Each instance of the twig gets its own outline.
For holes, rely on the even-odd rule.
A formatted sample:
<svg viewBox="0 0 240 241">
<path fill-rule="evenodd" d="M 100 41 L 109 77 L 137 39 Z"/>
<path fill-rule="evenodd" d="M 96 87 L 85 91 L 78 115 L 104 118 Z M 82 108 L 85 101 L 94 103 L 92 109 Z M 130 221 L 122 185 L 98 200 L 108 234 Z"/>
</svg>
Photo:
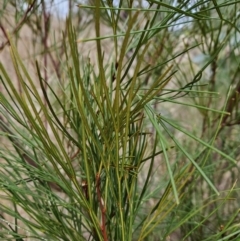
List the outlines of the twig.
<svg viewBox="0 0 240 241">
<path fill-rule="evenodd" d="M 1 115 L 0 117 L 0 129 L 5 133 L 6 133 L 9 139 L 16 150 L 21 158 L 27 163 L 31 166 L 38 168 L 38 165 L 29 155 L 25 154 L 24 148 L 22 146 L 18 141 L 17 138 L 14 138 L 15 135 L 14 134 L 10 129 L 7 124 L 2 117 Z M 48 182 L 49 186 L 53 189 L 59 192 L 62 192 L 62 190 L 57 184 L 52 182 Z M 38 178 L 39 182 L 42 183 L 41 179 Z"/>
<path fill-rule="evenodd" d="M 209 83 L 210 84 L 209 91 L 213 92 L 215 87 L 216 81 L 217 62 L 217 57 L 216 57 L 211 64 L 211 77 Z M 204 117 L 202 127 L 202 135 L 204 134 L 207 128 L 207 121 L 209 118 L 208 113 L 206 113 L 206 115 Z M 209 99 L 207 106 L 209 109 L 212 102 L 212 96 L 210 96 Z"/>
<path fill-rule="evenodd" d="M 96 176 L 96 181 L 97 195 L 100 207 L 102 220 L 101 230 L 102 232 L 104 241 L 107 241 L 108 240 L 107 236 L 106 225 L 105 227 L 106 221 L 106 216 L 105 218 L 106 211 L 106 207 L 103 202 L 101 195 L 100 186 L 100 175 L 99 172 Z"/>
<path fill-rule="evenodd" d="M 24 241 L 18 234 L 11 226 L 9 222 L 3 217 L 4 216 L 0 214 L 0 219 L 2 219 L 7 225 L 15 235 L 14 234 L 15 238 L 16 238 L 16 241 Z M 16 234 L 18 237 L 15 236 Z"/>
<path fill-rule="evenodd" d="M 236 125 L 240 123 L 240 120 L 238 119 L 234 121 L 236 122 L 227 121 L 227 120 L 232 114 L 234 110 L 234 107 L 236 107 L 239 101 L 239 98 L 236 98 L 236 94 L 237 96 L 240 92 L 240 79 L 236 87 L 232 92 L 230 98 L 228 100 L 226 110 L 230 115 L 227 115 L 223 116 L 223 117 L 220 130 L 219 129 L 219 134 L 222 131 L 225 126 L 229 126 Z"/>
<path fill-rule="evenodd" d="M 34 0 L 28 7 L 28 8 L 25 13 L 23 17 L 14 29 L 11 34 L 15 34 L 16 32 L 20 30 L 23 24 L 27 18 L 28 17 L 28 13 L 30 12 L 37 1 L 38 0 Z M 6 33 L 7 33 L 7 32 L 3 26 L 1 22 L 0 23 L 0 27 L 3 33 L 7 40 L 3 43 L 2 44 L 1 43 L 0 50 L 4 49 L 4 47 L 10 43 Z"/>
</svg>

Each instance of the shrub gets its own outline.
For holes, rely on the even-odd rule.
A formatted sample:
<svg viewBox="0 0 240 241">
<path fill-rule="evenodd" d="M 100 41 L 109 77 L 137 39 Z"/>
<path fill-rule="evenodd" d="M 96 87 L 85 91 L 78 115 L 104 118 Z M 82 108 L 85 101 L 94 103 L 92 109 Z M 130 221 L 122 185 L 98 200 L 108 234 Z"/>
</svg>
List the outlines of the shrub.
<svg viewBox="0 0 240 241">
<path fill-rule="evenodd" d="M 237 190 L 238 184 L 234 176 L 229 183 L 219 181 L 222 176 L 237 175 L 238 138 L 227 134 L 227 126 L 233 126 L 239 123 L 238 101 L 239 85 L 236 79 L 238 67 L 232 66 L 231 82 L 222 81 L 223 65 L 228 65 L 223 56 L 229 51 L 229 62 L 237 56 L 237 20 L 237 3 L 231 1 L 218 3 L 214 1 L 180 1 L 176 3 L 149 0 L 148 7 L 137 7 L 131 2 L 124 6 L 121 0 L 117 7 L 110 1 L 97 1 L 92 5 L 78 5 L 94 17 L 87 23 L 95 32 L 95 37 L 79 38 L 79 27 L 74 27 L 73 12 L 68 17 L 61 41 L 62 56 L 57 49 L 51 52 L 46 40 L 42 42 L 46 51 L 43 55 L 45 66 L 37 59 L 35 66 L 36 75 L 30 73 L 18 51 L 11 34 L 7 35 L 13 64 L 17 78 L 16 84 L 1 62 L 0 67 L 2 90 L 0 98 L 1 155 L 1 236 L 6 240 L 192 240 L 237 240 L 239 233 L 238 224 Z M 50 57 L 58 59 L 55 78 L 50 79 L 46 64 Z M 88 41 L 96 43 L 96 51 L 89 49 Z M 110 34 L 102 34 L 103 25 Z M 81 54 L 86 48 L 90 55 Z M 226 138 L 232 138 L 232 142 L 225 141 Z"/>
</svg>

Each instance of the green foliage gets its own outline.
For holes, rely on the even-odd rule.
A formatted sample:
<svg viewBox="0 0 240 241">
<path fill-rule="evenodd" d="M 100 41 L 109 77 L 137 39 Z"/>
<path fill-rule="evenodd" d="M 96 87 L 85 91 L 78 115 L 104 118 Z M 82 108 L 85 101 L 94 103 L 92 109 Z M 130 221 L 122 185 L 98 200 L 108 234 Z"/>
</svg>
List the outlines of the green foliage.
<svg viewBox="0 0 240 241">
<path fill-rule="evenodd" d="M 226 126 L 233 126 L 239 123 L 239 83 L 236 76 L 240 68 L 236 64 L 229 69 L 231 81 L 226 82 L 221 79 L 221 67 L 229 63 L 223 62 L 223 56 L 230 48 L 229 61 L 237 59 L 238 42 L 238 14 L 236 1 L 179 1 L 175 4 L 168 1 L 148 0 L 149 6 L 139 8 L 130 1 L 113 6 L 112 1 L 97 1 L 93 4 L 77 6 L 95 16 L 86 24 L 95 29 L 95 37 L 78 39 L 78 35 L 83 29 L 79 26 L 74 27 L 74 12 L 66 21 L 66 28 L 60 41 L 49 48 L 46 39 L 42 42 L 44 49 L 43 58 L 44 66 L 39 60 L 35 62 L 36 75 L 31 75 L 15 44 L 14 36 L 8 33 L 7 38 L 17 81 L 15 81 L 4 64 L 0 62 L 0 77 L 3 90 L 0 94 L 0 127 L 1 131 L 0 166 L 1 201 L 0 206 L 0 237 L 7 240 L 171 240 L 237 240 L 239 236 L 238 193 L 238 183 L 234 177 L 226 188 L 222 188 L 219 178 L 237 175 L 237 164 L 239 137 L 227 136 Z M 48 56 L 55 67 L 56 80 L 51 81 L 46 71 Z M 85 56 L 82 52 L 91 42 L 96 43 L 96 50 L 87 49 L 90 55 Z M 102 34 L 103 25 L 111 34 Z M 232 138 L 232 142 L 222 143 L 224 138 Z M 94 50 L 95 59 L 90 56 Z M 42 5 L 43 16 L 45 10 Z"/>
</svg>

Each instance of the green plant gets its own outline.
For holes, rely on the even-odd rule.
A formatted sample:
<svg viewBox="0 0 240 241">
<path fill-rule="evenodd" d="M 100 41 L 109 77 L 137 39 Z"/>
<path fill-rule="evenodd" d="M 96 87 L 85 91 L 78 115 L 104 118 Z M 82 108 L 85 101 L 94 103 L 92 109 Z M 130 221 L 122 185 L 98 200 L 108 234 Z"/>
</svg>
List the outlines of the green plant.
<svg viewBox="0 0 240 241">
<path fill-rule="evenodd" d="M 0 203 L 1 225 L 0 236 L 7 240 L 45 240 L 168 240 L 173 233 L 181 232 L 180 240 L 224 240 L 239 236 L 236 223 L 237 216 L 235 212 L 229 212 L 227 221 L 220 231 L 218 227 L 223 223 L 216 224 L 211 233 L 206 227 L 231 200 L 237 189 L 237 183 L 220 193 L 215 184 L 214 169 L 226 163 L 229 169 L 236 166 L 236 156 L 215 145 L 228 115 L 232 113 L 229 102 L 234 89 L 229 84 L 220 110 L 214 101 L 217 94 L 212 86 L 206 91 L 201 79 L 206 69 L 210 66 L 213 74 L 212 83 L 214 82 L 217 58 L 226 46 L 237 26 L 231 16 L 225 19 L 221 13 L 221 7 L 233 7 L 235 2 L 222 3 L 197 1 L 193 5 L 188 1 L 175 5 L 167 2 L 150 0 L 148 8 L 137 9 L 130 1 L 124 8 L 121 0 L 117 8 L 112 2 L 95 1 L 95 5 L 79 6 L 91 10 L 94 16 L 95 37 L 79 40 L 70 18 L 67 21 L 67 39 L 63 38 L 64 54 L 62 81 L 50 82 L 40 64 L 36 61 L 36 79 L 31 77 L 16 48 L 11 36 L 8 36 L 13 64 L 18 78 L 18 86 L 13 82 L 3 65 L 0 64 L 1 81 L 4 91 L 0 94 L 1 114 L 0 124 L 4 143 L 0 149 L 1 163 L 1 199 L 8 201 Z M 191 49 L 201 50 L 210 40 L 209 51 L 211 55 L 199 70 L 189 61 L 189 67 L 181 58 L 190 57 Z M 96 41 L 96 63 L 92 58 L 81 55 L 78 46 L 90 41 Z M 185 23 L 199 24 L 201 32 L 189 32 L 183 28 L 175 30 L 183 17 Z M 194 35 L 189 43 L 182 42 L 183 49 L 173 47 L 181 30 L 188 36 Z M 186 109 L 191 107 L 197 112 L 185 112 L 185 119 L 181 120 L 175 106 Z M 105 37 L 101 35 L 102 21 L 113 33 Z M 219 23 L 226 33 L 222 39 L 217 27 L 210 24 Z M 202 122 L 196 120 L 197 126 L 193 128 L 194 115 L 202 116 Z M 103 51 L 105 40 L 112 53 Z M 121 14 L 124 10 L 127 16 L 126 20 Z M 176 115 L 169 110 L 173 105 Z M 202 45 L 199 41 L 204 36 L 205 40 Z M 213 34 L 208 39 L 207 33 Z M 39 81 L 39 89 L 35 82 Z M 160 45 L 156 44 L 160 38 Z M 190 101 L 185 97 L 192 97 Z"/>
</svg>

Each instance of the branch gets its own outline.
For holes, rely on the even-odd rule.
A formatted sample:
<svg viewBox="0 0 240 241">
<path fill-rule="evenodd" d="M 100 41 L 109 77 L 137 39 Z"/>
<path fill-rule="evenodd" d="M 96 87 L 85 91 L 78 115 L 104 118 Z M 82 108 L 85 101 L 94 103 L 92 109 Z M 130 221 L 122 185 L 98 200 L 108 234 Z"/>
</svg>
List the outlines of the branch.
<svg viewBox="0 0 240 241">
<path fill-rule="evenodd" d="M 20 30 L 28 16 L 29 11 L 30 12 L 37 1 L 38 0 L 34 0 L 28 7 L 28 8 L 25 13 L 23 17 L 14 29 L 12 33 L 10 34 L 15 34 L 16 32 Z M 1 50 L 3 50 L 5 46 L 9 44 L 10 43 L 9 40 L 7 36 L 7 32 L 3 26 L 1 22 L 0 23 L 0 27 L 4 35 L 7 40 L 1 44 L 0 49 Z"/>
<path fill-rule="evenodd" d="M 28 164 L 33 167 L 38 168 L 38 164 L 28 155 L 25 153 L 28 153 L 24 151 L 23 152 L 24 148 L 14 136 L 15 136 L 13 132 L 12 132 L 8 126 L 8 125 L 3 119 L 1 115 L 0 118 L 0 129 L 5 133 L 6 133 L 10 141 L 18 153 L 21 158 Z M 59 192 L 62 192 L 62 190 L 57 184 L 52 182 L 48 182 L 49 186 L 53 189 Z M 41 184 L 42 183 L 41 179 L 38 178 Z"/>
<path fill-rule="evenodd" d="M 96 176 L 96 181 L 97 195 L 100 206 L 102 221 L 101 230 L 103 235 L 104 241 L 108 241 L 106 227 L 106 215 L 105 217 L 106 211 L 106 206 L 105 206 L 101 196 L 100 185 L 100 175 L 99 172 Z"/>
</svg>

